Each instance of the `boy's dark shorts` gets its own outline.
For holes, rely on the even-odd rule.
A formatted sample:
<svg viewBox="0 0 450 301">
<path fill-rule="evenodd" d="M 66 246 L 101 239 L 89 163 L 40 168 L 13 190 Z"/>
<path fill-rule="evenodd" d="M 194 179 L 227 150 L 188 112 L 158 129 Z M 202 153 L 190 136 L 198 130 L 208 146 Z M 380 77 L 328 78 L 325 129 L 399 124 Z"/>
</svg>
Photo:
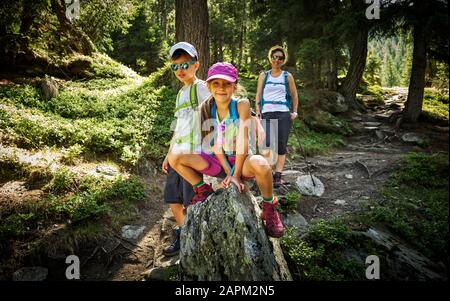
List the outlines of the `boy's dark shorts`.
<svg viewBox="0 0 450 301">
<path fill-rule="evenodd" d="M 168 172 L 166 183 L 164 190 L 164 202 L 171 204 L 182 204 L 187 207 L 190 203 L 195 193 L 193 189 L 192 185 L 179 175 L 173 168 L 169 167 Z"/>
<path fill-rule="evenodd" d="M 277 133 L 278 137 L 277 146 L 278 146 L 277 155 L 285 155 L 290 131 L 292 123 L 290 112 L 268 112 L 262 114 L 262 118 L 261 123 L 265 130 L 266 134 L 265 145 L 263 146 L 269 147 L 271 142 L 270 139 L 270 135 L 271 131 Z M 278 119 L 278 129 L 271 129 L 270 120 L 275 120 L 273 119 Z"/>
</svg>

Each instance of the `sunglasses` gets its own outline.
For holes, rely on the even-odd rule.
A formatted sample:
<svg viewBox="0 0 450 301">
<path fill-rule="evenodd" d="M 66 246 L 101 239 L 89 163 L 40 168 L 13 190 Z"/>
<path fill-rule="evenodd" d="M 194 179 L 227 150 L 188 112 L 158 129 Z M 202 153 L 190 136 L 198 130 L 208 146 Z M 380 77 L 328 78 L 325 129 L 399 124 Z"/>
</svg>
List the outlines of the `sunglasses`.
<svg viewBox="0 0 450 301">
<path fill-rule="evenodd" d="M 171 70 L 175 72 L 176 71 L 180 68 L 182 69 L 180 70 L 186 70 L 190 67 L 189 66 L 196 63 L 196 60 L 193 60 L 189 62 L 185 62 L 180 64 L 171 64 L 170 66 Z"/>
<path fill-rule="evenodd" d="M 278 60 L 283 61 L 285 60 L 285 57 L 284 56 L 272 55 L 272 59 L 274 60 Z"/>
</svg>

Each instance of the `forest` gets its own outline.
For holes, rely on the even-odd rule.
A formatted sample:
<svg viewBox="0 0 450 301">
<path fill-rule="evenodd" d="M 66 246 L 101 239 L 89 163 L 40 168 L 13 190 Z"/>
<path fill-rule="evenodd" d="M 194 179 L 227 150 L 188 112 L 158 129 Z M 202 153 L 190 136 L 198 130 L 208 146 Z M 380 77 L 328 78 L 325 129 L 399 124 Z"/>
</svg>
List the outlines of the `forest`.
<svg viewBox="0 0 450 301">
<path fill-rule="evenodd" d="M 164 257 L 161 252 L 173 237 L 174 219 L 163 200 L 165 175 L 160 168 L 170 144 L 176 97 L 181 85 L 170 69 L 169 48 L 183 40 L 194 45 L 199 54 L 198 78 L 205 79 L 209 67 L 217 62 L 230 62 L 239 70 L 239 83 L 245 88 L 241 96 L 248 99 L 254 111 L 258 74 L 271 69 L 267 51 L 274 45 L 282 45 L 290 55 L 283 68 L 294 77 L 299 99 L 298 120 L 293 122 L 283 174 L 290 183 L 274 191 L 281 198 L 279 210 L 287 232 L 278 242 L 292 281 L 368 280 L 366 258 L 373 253 L 380 258 L 381 280 L 448 280 L 448 213 L 449 45 L 448 0 L 339 0 L 32 0 L 0 2 L 0 225 L 0 280 L 67 280 L 67 256 L 75 254 L 80 259 L 81 280 L 181 280 L 178 261 Z M 311 171 L 326 187 L 322 196 L 310 196 L 295 185 L 300 175 L 311 175 Z M 258 190 L 250 187 L 252 198 L 262 198 Z M 244 280 L 239 276 L 226 274 L 224 280 Z M 130 238 L 124 234 L 128 228 L 138 233 Z"/>
</svg>

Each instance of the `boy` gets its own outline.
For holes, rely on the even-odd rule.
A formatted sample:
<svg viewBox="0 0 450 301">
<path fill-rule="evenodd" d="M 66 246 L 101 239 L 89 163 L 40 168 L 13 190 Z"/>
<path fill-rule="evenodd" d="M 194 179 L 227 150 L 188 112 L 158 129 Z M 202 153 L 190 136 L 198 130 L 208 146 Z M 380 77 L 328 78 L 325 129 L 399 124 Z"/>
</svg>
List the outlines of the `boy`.
<svg viewBox="0 0 450 301">
<path fill-rule="evenodd" d="M 204 101 L 211 97 L 211 95 L 204 81 L 200 80 L 196 77 L 196 73 L 199 67 L 198 54 L 194 46 L 186 42 L 179 42 L 171 47 L 169 54 L 171 59 L 171 69 L 175 75 L 183 84 L 177 96 L 175 112 L 175 117 L 177 118 L 175 130 L 171 142 L 170 147 L 162 166 L 163 171 L 168 174 L 164 193 L 164 199 L 169 205 L 175 218 L 177 226 L 176 231 L 176 237 L 169 247 L 163 249 L 163 254 L 167 256 L 172 256 L 178 254 L 180 249 L 180 239 L 181 227 L 184 222 L 185 214 L 185 209 L 189 204 L 195 193 L 190 183 L 186 181 L 169 166 L 168 159 L 168 153 L 191 153 L 200 152 L 200 127 L 196 121 L 197 107 Z"/>
</svg>

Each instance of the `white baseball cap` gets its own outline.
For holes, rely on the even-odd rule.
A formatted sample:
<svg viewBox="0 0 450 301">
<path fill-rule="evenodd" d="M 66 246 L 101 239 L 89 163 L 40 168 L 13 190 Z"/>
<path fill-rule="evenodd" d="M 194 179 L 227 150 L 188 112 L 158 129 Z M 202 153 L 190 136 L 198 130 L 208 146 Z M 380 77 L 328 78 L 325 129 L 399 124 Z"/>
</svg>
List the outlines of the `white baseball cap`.
<svg viewBox="0 0 450 301">
<path fill-rule="evenodd" d="M 198 58 L 198 54 L 194 46 L 186 42 L 179 42 L 172 46 L 169 53 L 170 57 L 172 57 L 175 51 L 179 49 L 181 49 L 187 52 L 191 57 L 195 57 Z"/>
</svg>

